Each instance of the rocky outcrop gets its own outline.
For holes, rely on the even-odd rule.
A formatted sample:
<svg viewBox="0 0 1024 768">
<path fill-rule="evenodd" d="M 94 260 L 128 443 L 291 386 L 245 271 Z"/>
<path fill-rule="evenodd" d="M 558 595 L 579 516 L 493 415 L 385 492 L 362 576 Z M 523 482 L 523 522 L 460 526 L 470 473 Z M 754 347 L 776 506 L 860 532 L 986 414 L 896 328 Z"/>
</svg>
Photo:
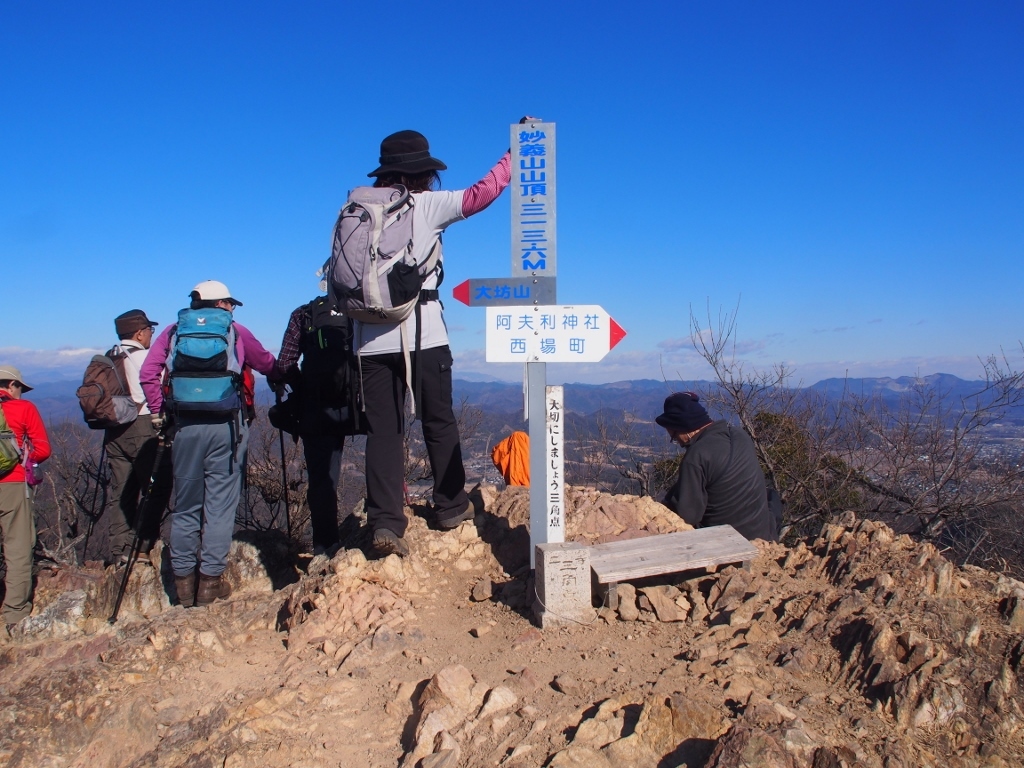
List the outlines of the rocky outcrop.
<svg viewBox="0 0 1024 768">
<path fill-rule="evenodd" d="M 530 576 L 517 552 L 523 526 L 495 510 L 516 510 L 523 493 L 481 488 L 488 510 L 453 531 L 434 531 L 417 515 L 409 523 L 410 558 L 374 558 L 358 550 L 298 561 L 260 542 L 239 541 L 232 554 L 233 597 L 201 610 L 175 607 L 156 567 L 134 574 L 122 621 L 111 627 L 105 619 L 114 571 L 41 573 L 36 614 L 0 652 L 0 764 L 25 765 L 246 766 L 529 766 L 780 766 L 796 768 L 1019 765 L 1024 751 L 1022 696 L 1024 584 L 983 570 L 955 567 L 934 548 L 848 515 L 792 548 L 762 543 L 749 571 L 737 567 L 620 585 L 618 611 L 604 610 L 595 622 L 542 631 L 529 625 Z M 588 508 L 607 516 L 616 504 L 635 505 L 635 532 L 662 532 L 646 501 L 595 496 Z"/>
</svg>

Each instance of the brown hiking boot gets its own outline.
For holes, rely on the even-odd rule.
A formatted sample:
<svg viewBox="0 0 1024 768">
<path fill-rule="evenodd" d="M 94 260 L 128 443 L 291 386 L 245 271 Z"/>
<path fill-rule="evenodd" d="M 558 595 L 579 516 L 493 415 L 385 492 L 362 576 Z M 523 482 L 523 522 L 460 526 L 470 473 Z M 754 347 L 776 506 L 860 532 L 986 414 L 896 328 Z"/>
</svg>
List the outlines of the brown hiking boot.
<svg viewBox="0 0 1024 768">
<path fill-rule="evenodd" d="M 373 546 L 376 551 L 384 555 L 395 554 L 403 558 L 409 556 L 410 552 L 407 542 L 404 539 L 388 529 L 379 529 L 374 532 L 373 541 Z"/>
<path fill-rule="evenodd" d="M 196 587 L 196 573 L 194 569 L 192 572 L 184 576 L 175 575 L 174 580 L 179 602 L 183 607 L 188 608 L 192 607 L 195 603 Z"/>
<path fill-rule="evenodd" d="M 199 578 L 198 588 L 195 601 L 195 606 L 205 606 L 210 604 L 219 599 L 226 599 L 231 593 L 231 587 L 227 580 L 222 574 L 217 576 L 210 576 L 200 573 Z"/>
</svg>

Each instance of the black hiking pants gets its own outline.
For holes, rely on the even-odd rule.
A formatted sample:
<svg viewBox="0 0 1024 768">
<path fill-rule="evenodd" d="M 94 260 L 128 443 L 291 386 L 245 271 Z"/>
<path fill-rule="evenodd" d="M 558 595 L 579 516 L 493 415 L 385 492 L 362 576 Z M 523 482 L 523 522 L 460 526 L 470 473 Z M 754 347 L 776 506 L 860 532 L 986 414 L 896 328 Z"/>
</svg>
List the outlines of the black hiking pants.
<svg viewBox="0 0 1024 768">
<path fill-rule="evenodd" d="M 328 549 L 339 542 L 338 510 L 337 490 L 345 438 L 341 434 L 313 435 L 302 434 L 302 440 L 308 478 L 307 502 L 310 509 L 313 545 Z"/>
<path fill-rule="evenodd" d="M 407 526 L 404 508 L 405 472 L 404 428 L 405 379 L 404 360 L 401 352 L 361 357 L 363 395 L 367 430 L 366 453 L 367 519 L 371 530 L 386 529 L 403 537 Z M 416 404 L 433 477 L 433 504 L 438 520 L 450 519 L 465 511 L 470 502 L 464 488 L 466 479 L 458 430 L 452 404 L 452 355 L 448 346 L 420 350 L 411 356 L 415 372 L 420 367 L 420 401 Z"/>
</svg>

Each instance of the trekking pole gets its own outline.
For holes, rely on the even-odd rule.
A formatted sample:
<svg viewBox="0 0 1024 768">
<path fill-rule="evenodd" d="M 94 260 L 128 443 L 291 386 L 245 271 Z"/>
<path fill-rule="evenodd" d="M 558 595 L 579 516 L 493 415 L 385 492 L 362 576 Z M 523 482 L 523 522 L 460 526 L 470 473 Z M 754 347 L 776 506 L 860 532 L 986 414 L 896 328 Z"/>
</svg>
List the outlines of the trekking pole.
<svg viewBox="0 0 1024 768">
<path fill-rule="evenodd" d="M 284 433 L 282 429 L 278 429 L 282 468 L 283 492 L 283 497 L 285 508 L 286 532 L 289 539 L 291 539 L 291 532 L 290 513 L 288 496 L 287 473 L 287 461 L 285 451 Z M 277 402 L 280 403 L 280 395 L 277 395 Z"/>
<path fill-rule="evenodd" d="M 111 625 L 116 622 L 132 569 L 139 556 L 141 548 L 141 533 L 159 468 L 167 440 L 162 428 L 157 437 L 158 442 L 151 474 L 146 491 L 138 511 L 134 535 L 124 573 L 118 593 L 113 612 L 108 621 Z"/>
<path fill-rule="evenodd" d="M 95 513 L 96 503 L 100 486 L 102 485 L 103 465 L 106 452 L 106 443 L 104 442 L 101 448 L 101 454 L 97 464 L 96 477 L 96 483 L 89 513 L 90 521 L 85 538 L 82 557 L 84 562 L 87 558 L 87 552 L 89 541 L 93 532 L 98 517 Z"/>
</svg>

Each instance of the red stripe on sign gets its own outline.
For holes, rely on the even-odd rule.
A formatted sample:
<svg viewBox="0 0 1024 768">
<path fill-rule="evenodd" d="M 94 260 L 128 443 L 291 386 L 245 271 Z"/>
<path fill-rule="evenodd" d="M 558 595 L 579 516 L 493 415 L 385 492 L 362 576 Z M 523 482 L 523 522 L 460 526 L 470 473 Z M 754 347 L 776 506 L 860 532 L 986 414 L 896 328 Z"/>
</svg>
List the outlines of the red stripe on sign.
<svg viewBox="0 0 1024 768">
<path fill-rule="evenodd" d="M 452 297 L 468 306 L 470 305 L 470 281 L 466 280 L 453 288 L 452 293 Z"/>
<path fill-rule="evenodd" d="M 628 333 L 619 325 L 613 319 L 609 318 L 610 324 L 610 340 L 609 349 L 614 348 L 618 342 L 622 340 Z"/>
</svg>

